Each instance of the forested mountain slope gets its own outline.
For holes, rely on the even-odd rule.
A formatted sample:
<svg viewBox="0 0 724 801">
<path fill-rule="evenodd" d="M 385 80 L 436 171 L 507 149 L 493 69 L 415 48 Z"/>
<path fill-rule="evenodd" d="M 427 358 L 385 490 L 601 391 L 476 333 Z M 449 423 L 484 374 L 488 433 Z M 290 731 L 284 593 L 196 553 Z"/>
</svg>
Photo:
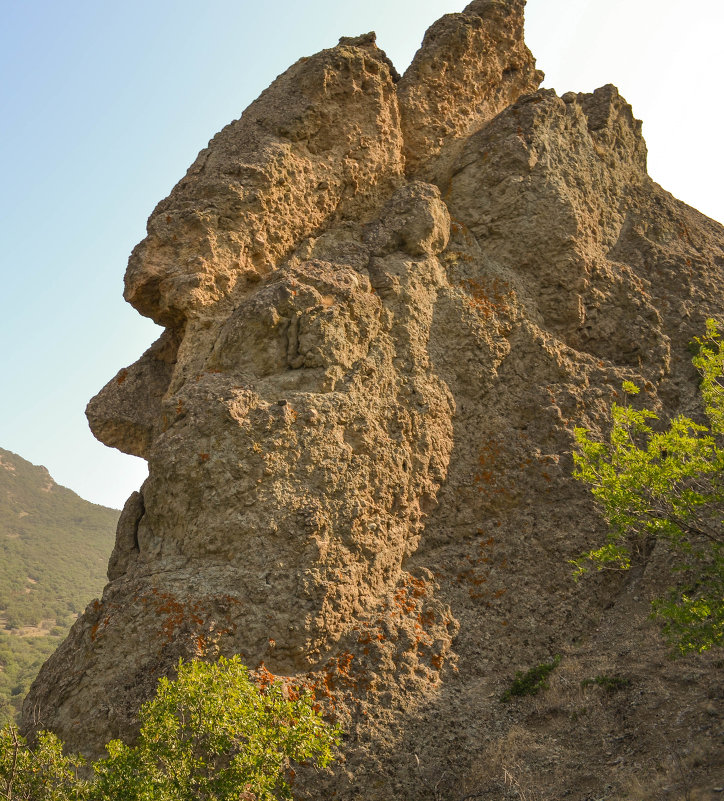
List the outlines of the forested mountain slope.
<svg viewBox="0 0 724 801">
<path fill-rule="evenodd" d="M 106 564 L 112 547 L 115 527 L 119 512 L 84 500 L 70 490 L 55 483 L 45 467 L 33 465 L 15 454 L 0 448 L 0 723 L 7 722 L 18 709 L 40 666 L 66 634 L 71 624 L 92 598 L 100 594 L 104 584 Z"/>
</svg>

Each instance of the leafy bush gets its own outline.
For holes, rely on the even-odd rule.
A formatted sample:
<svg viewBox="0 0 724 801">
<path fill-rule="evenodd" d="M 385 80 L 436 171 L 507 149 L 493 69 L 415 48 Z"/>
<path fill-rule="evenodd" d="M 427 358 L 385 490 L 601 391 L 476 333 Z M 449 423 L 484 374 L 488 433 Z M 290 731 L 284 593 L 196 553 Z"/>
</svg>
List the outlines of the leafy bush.
<svg viewBox="0 0 724 801">
<path fill-rule="evenodd" d="M 76 774 L 83 758 L 63 755 L 60 741 L 53 735 L 42 731 L 35 746 L 30 748 L 14 727 L 8 727 L 0 734 L 0 785 L 5 797 L 38 801 L 273 801 L 292 798 L 289 781 L 292 762 L 308 762 L 321 767 L 332 761 L 334 747 L 339 741 L 339 728 L 327 725 L 315 709 L 310 693 L 291 694 L 278 682 L 262 690 L 250 678 L 247 669 L 236 656 L 228 660 L 222 657 L 217 663 L 179 662 L 176 680 L 161 679 L 155 697 L 143 706 L 140 713 L 141 731 L 135 747 L 115 740 L 107 744 L 108 757 L 93 764 L 93 780 L 85 781 Z"/>
<path fill-rule="evenodd" d="M 577 577 L 586 571 L 588 562 L 598 568 L 629 569 L 632 559 L 645 552 L 647 541 L 661 541 L 673 557 L 673 574 L 677 580 L 665 597 L 653 601 L 653 615 L 663 621 L 665 636 L 679 653 L 705 650 L 721 643 L 724 630 L 724 537 L 722 529 L 724 509 L 724 347 L 717 322 L 708 319 L 705 336 L 694 340 L 698 352 L 692 361 L 701 374 L 701 392 L 708 424 L 701 424 L 681 415 L 672 420 L 665 430 L 657 431 L 648 423 L 659 420 L 652 411 L 614 403 L 611 411 L 613 426 L 607 442 L 594 442 L 584 428 L 575 429 L 579 452 L 575 454 L 575 477 L 589 484 L 610 527 L 606 543 L 574 560 Z M 623 389 L 631 397 L 640 391 L 632 382 L 624 382 Z"/>
<path fill-rule="evenodd" d="M 78 769 L 85 763 L 80 756 L 64 756 L 61 741 L 54 735 L 45 731 L 39 734 L 35 747 L 30 749 L 13 724 L 0 730 L 0 795 L 7 800 L 26 801 L 82 801 L 88 797 L 88 784 L 78 776 Z"/>
</svg>

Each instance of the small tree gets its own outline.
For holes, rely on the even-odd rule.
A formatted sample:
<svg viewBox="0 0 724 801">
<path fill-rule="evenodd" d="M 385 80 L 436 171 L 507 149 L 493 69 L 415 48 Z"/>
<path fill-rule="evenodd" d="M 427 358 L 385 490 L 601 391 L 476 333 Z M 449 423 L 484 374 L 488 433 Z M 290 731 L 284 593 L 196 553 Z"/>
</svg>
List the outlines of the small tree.
<svg viewBox="0 0 724 801">
<path fill-rule="evenodd" d="M 724 630 L 724 348 L 717 322 L 708 320 L 704 337 L 693 340 L 698 352 L 692 361 L 701 374 L 701 391 L 708 424 L 699 424 L 684 416 L 675 417 L 664 430 L 657 431 L 649 424 L 659 418 L 651 411 L 613 403 L 612 409 L 612 429 L 607 442 L 592 441 L 586 428 L 574 430 L 579 452 L 574 454 L 576 478 L 589 484 L 610 527 L 606 543 L 573 561 L 578 577 L 592 564 L 598 569 L 628 569 L 634 556 L 641 554 L 647 541 L 661 541 L 671 553 L 675 582 L 665 597 L 653 601 L 653 615 L 663 620 L 666 638 L 679 652 L 702 651 L 721 643 Z M 631 397 L 640 391 L 632 382 L 624 382 L 623 389 Z"/>
<path fill-rule="evenodd" d="M 215 664 L 201 662 L 179 663 L 177 680 L 161 679 L 156 696 L 142 707 L 140 736 L 136 745 L 130 748 L 117 740 L 107 744 L 109 757 L 95 764 L 96 788 L 100 798 L 112 801 L 196 801 L 200 799 L 219 801 L 275 801 L 279 798 L 292 798 L 285 772 L 291 761 L 310 760 L 322 767 L 332 759 L 332 747 L 338 740 L 338 730 L 327 726 L 315 710 L 308 694 L 291 701 L 281 684 L 275 683 L 262 692 L 249 677 L 247 669 L 236 656 L 229 660 L 222 658 Z"/>
<path fill-rule="evenodd" d="M 60 739 L 48 732 L 40 732 L 35 747 L 31 748 L 13 724 L 0 730 L 0 799 L 10 801 L 82 801 L 87 798 L 89 784 L 79 777 L 78 770 L 85 761 L 79 756 L 64 756 Z"/>
<path fill-rule="evenodd" d="M 292 762 L 307 761 L 322 768 L 332 760 L 332 750 L 339 740 L 339 728 L 327 725 L 316 710 L 309 692 L 293 697 L 278 681 L 262 690 L 249 678 L 248 670 L 236 656 L 228 660 L 222 657 L 217 663 L 180 661 L 176 680 L 161 679 L 155 697 L 143 706 L 140 712 L 141 731 L 135 746 L 130 747 L 115 739 L 107 744 L 108 757 L 93 764 L 94 779 L 88 782 L 78 778 L 76 769 L 82 762 L 81 757 L 64 757 L 60 741 L 52 734 L 41 732 L 36 747 L 31 749 L 12 726 L 0 733 L 0 798 L 26 801 L 233 801 L 275 801 L 292 798 L 289 782 Z"/>
</svg>

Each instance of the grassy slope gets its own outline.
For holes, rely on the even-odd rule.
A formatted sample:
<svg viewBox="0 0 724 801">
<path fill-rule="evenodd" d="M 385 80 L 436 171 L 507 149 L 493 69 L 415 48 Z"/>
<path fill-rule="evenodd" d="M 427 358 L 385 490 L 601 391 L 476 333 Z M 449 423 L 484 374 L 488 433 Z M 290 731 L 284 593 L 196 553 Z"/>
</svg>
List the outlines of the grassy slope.
<svg viewBox="0 0 724 801">
<path fill-rule="evenodd" d="M 0 448 L 0 726 L 9 721 L 18 710 L 27 691 L 39 668 L 64 637 L 75 618 L 93 598 L 99 595 L 105 583 L 105 570 L 113 543 L 118 511 L 87 502 L 68 489 L 55 484 L 45 468 L 33 465 L 14 454 Z"/>
</svg>

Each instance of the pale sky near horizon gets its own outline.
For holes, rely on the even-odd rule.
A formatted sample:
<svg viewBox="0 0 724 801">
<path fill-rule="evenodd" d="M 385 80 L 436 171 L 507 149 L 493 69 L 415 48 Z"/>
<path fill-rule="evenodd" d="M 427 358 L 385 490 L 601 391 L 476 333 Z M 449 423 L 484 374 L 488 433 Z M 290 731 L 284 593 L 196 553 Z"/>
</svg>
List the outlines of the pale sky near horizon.
<svg viewBox="0 0 724 801">
<path fill-rule="evenodd" d="M 0 446 L 49 469 L 55 480 L 92 501 L 118 507 L 145 477 L 145 462 L 105 447 L 92 438 L 83 414 L 86 402 L 122 367 L 133 362 L 161 331 L 122 300 L 122 280 L 128 254 L 144 234 L 146 219 L 217 130 L 233 119 L 280 73 L 300 57 L 334 45 L 340 36 L 376 30 L 379 43 L 402 73 L 419 45 L 426 28 L 442 14 L 462 10 L 465 0 L 367 0 L 362 5 L 316 0 L 302 4 L 284 0 L 265 6 L 240 0 L 126 0 L 122 4 L 101 0 L 0 0 L 0 86 L 2 183 L 0 187 L 0 337 L 3 344 L 0 391 Z M 544 86 L 563 91 L 587 91 L 614 82 L 643 121 L 651 176 L 670 192 L 714 219 L 724 221 L 723 168 L 718 149 L 723 118 L 719 84 L 724 5 L 720 0 L 528 0 L 526 41 L 546 75 Z"/>
</svg>

